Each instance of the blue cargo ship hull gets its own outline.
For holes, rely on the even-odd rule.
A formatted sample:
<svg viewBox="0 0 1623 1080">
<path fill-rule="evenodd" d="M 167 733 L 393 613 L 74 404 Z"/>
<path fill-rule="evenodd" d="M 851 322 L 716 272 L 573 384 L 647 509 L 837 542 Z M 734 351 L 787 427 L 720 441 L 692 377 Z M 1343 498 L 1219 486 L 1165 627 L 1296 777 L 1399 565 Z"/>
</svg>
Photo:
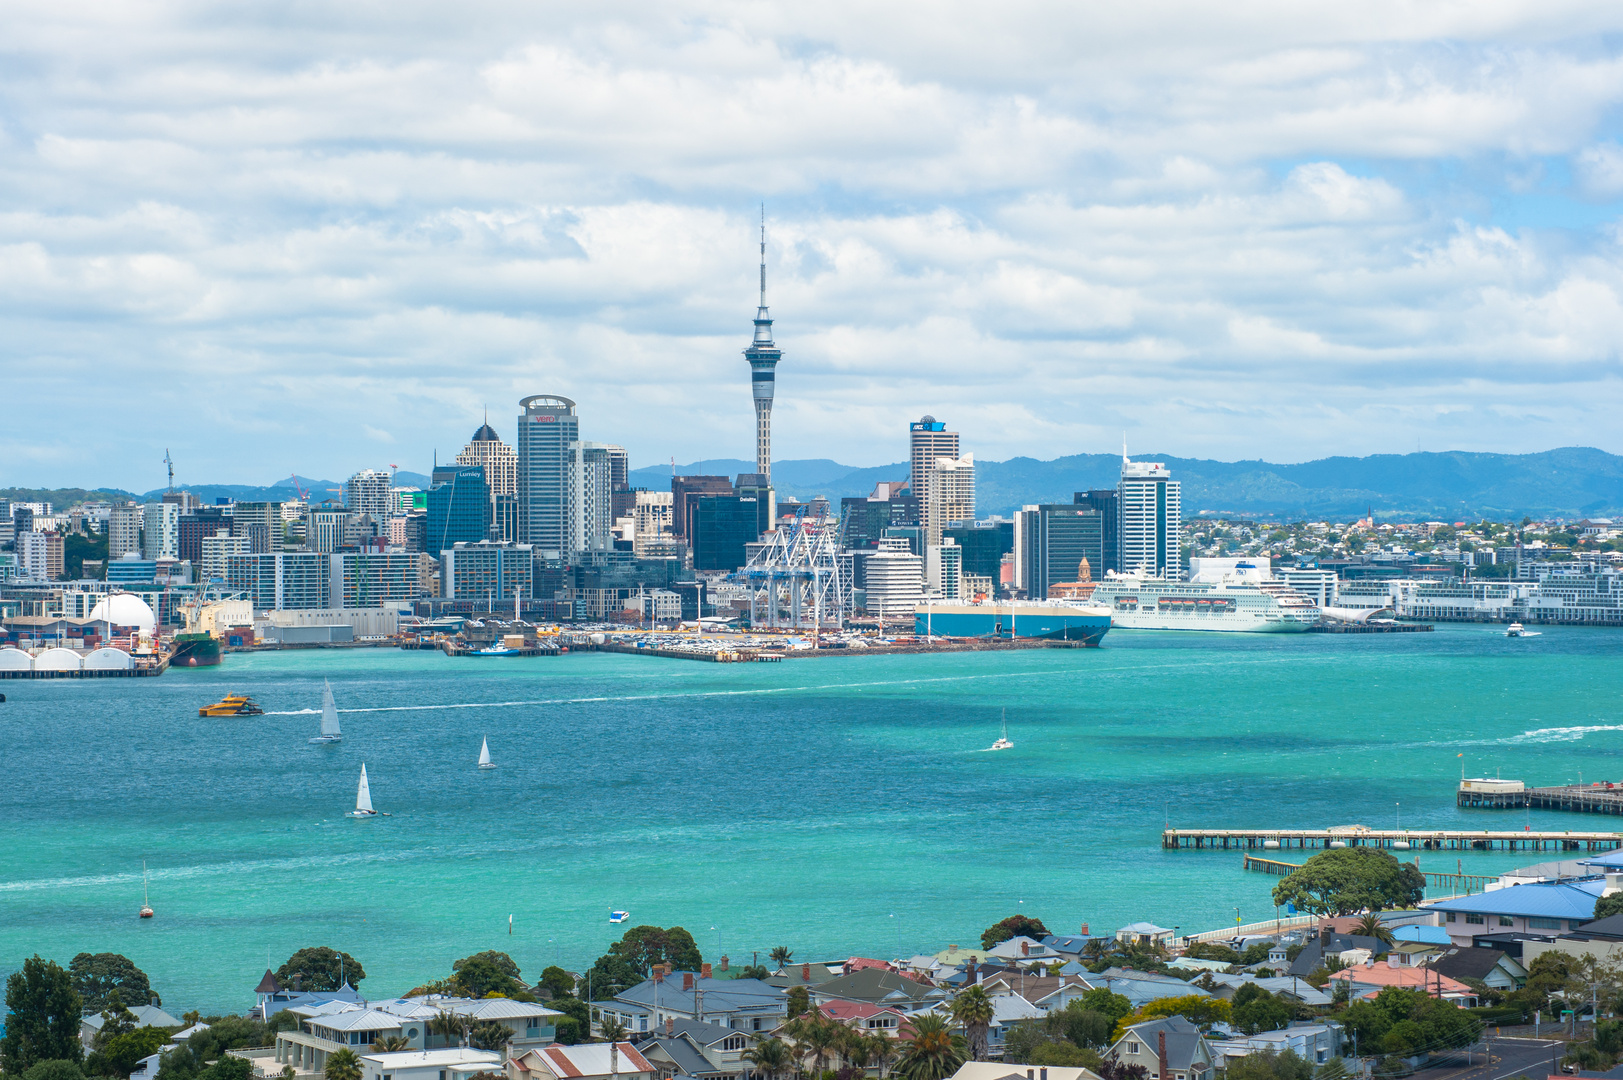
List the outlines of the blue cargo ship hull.
<svg viewBox="0 0 1623 1080">
<path fill-rule="evenodd" d="M 915 630 L 916 634 L 955 637 L 987 637 L 1045 639 L 1075 641 L 1097 647 L 1112 624 L 1109 613 L 1055 605 L 967 605 L 951 604 L 915 609 Z"/>
</svg>

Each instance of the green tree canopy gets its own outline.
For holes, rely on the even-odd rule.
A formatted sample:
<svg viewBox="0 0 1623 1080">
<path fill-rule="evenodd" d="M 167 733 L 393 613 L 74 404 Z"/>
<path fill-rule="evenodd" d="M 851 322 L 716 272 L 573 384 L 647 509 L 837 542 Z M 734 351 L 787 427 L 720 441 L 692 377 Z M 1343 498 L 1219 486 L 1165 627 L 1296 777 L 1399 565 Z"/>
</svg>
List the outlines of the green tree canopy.
<svg viewBox="0 0 1623 1080">
<path fill-rule="evenodd" d="M 324 1072 L 325 1080 L 360 1080 L 362 1068 L 359 1058 L 352 1050 L 341 1048 L 327 1056 Z"/>
<path fill-rule="evenodd" d="M 1597 901 L 1593 916 L 1594 919 L 1606 918 L 1612 915 L 1623 914 L 1623 891 L 1606 896 L 1600 897 Z"/>
<path fill-rule="evenodd" d="M 510 996 L 527 988 L 517 976 L 518 968 L 505 954 L 487 952 L 474 955 L 455 962 L 453 979 L 469 997 L 483 998 L 493 994 Z"/>
<path fill-rule="evenodd" d="M 1283 1053 L 1270 1050 L 1249 1053 L 1243 1057 L 1230 1061 L 1225 1080 L 1312 1080 L 1314 1073 L 1313 1065 L 1287 1048 Z"/>
<path fill-rule="evenodd" d="M 567 1014 L 555 1022 L 555 1041 L 565 1045 L 588 1041 L 590 1034 L 590 1007 L 586 1002 L 572 995 L 569 995 L 545 1002 L 547 1007 Z"/>
<path fill-rule="evenodd" d="M 654 964 L 670 964 L 674 970 L 699 970 L 702 965 L 702 956 L 691 934 L 681 927 L 664 928 L 646 925 L 632 928 L 601 957 L 595 962 L 590 972 L 590 991 L 595 1001 L 608 1000 L 625 989 L 645 980 Z"/>
<path fill-rule="evenodd" d="M 787 997 L 787 1019 L 791 1020 L 808 1012 L 811 1007 L 808 987 L 803 986 L 795 986 L 790 988 Z"/>
<path fill-rule="evenodd" d="M 1106 987 L 1097 987 L 1084 993 L 1080 1000 L 1084 1008 L 1102 1013 L 1107 1016 L 1114 1022 L 1133 1012 L 1131 1001 L 1123 995 L 1112 992 Z"/>
<path fill-rule="evenodd" d="M 84 1073 L 78 1064 L 70 1060 L 53 1059 L 36 1063 L 22 1074 L 23 1080 L 84 1080 Z"/>
<path fill-rule="evenodd" d="M 1003 919 L 985 930 L 981 936 L 982 949 L 989 949 L 1018 936 L 1026 936 L 1038 940 L 1048 936 L 1050 932 L 1040 920 L 1022 915 L 1014 915 Z"/>
<path fill-rule="evenodd" d="M 121 954 L 111 953 L 92 954 L 84 951 L 73 958 L 68 969 L 74 988 L 80 994 L 85 1010 L 98 1013 L 107 1007 L 108 994 L 116 988 L 125 1006 L 151 1004 L 158 998 L 151 990 L 148 976 L 131 961 Z"/>
<path fill-rule="evenodd" d="M 487 950 L 454 962 L 452 966 L 453 971 L 460 972 L 466 964 L 476 960 L 486 962 L 499 971 L 514 980 L 521 980 L 521 969 L 508 953 L 492 950 Z"/>
<path fill-rule="evenodd" d="M 81 998 L 74 989 L 69 973 L 53 962 L 35 955 L 24 961 L 22 969 L 7 977 L 5 1035 L 0 1040 L 0 1067 L 8 1074 L 20 1074 L 42 1061 L 65 1060 L 77 1064 L 83 1060 L 84 1050 L 78 1036 L 83 1011 Z"/>
<path fill-rule="evenodd" d="M 1037 1045 L 1026 1059 L 1021 1059 L 1020 1063 L 1046 1067 L 1081 1067 L 1096 1071 L 1102 1063 L 1099 1053 L 1092 1049 L 1079 1047 L 1069 1042 L 1059 1042 L 1048 1040 Z"/>
<path fill-rule="evenodd" d="M 1376 848 L 1350 847 L 1324 851 L 1310 857 L 1303 866 L 1286 877 L 1273 891 L 1273 901 L 1277 907 L 1293 903 L 1298 909 L 1316 914 L 1340 916 L 1395 907 L 1411 908 L 1423 898 L 1425 883 L 1423 874 L 1411 864 L 1402 863 L 1391 854 Z"/>
<path fill-rule="evenodd" d="M 1248 983 L 1239 988 L 1233 999 L 1231 1019 L 1232 1024 L 1248 1035 L 1285 1028 L 1294 1016 L 1294 1009 L 1287 1003 L 1254 983 Z M 1279 1080 L 1292 1080 L 1288 1076 Z M 1268 1080 L 1264 1077 L 1255 1080 Z"/>
<path fill-rule="evenodd" d="M 951 1033 L 944 1017 L 934 1013 L 923 1013 L 910 1018 L 914 1036 L 906 1042 L 893 1072 L 904 1080 L 942 1080 L 953 1075 L 964 1062 L 967 1054 L 967 1044 L 963 1036 Z"/>
<path fill-rule="evenodd" d="M 169 1030 L 145 1025 L 132 1031 L 121 1032 L 104 1041 L 87 1061 L 87 1071 L 115 1077 L 128 1077 L 136 1064 L 143 1059 L 160 1051 L 168 1041 Z"/>
<path fill-rule="evenodd" d="M 574 978 L 570 973 L 558 966 L 554 965 L 545 968 L 542 972 L 539 987 L 548 998 L 555 999 L 575 996 L 576 987 Z"/>
<path fill-rule="evenodd" d="M 361 963 L 348 954 L 324 946 L 304 948 L 296 952 L 274 973 L 278 984 L 284 988 L 293 987 L 295 975 L 300 977 L 300 987 L 307 991 L 336 991 L 346 982 L 354 988 L 366 977 Z"/>
<path fill-rule="evenodd" d="M 1480 1025 L 1476 1019 L 1450 1002 L 1438 1001 L 1421 991 L 1389 987 L 1381 990 L 1375 999 L 1352 1002 L 1340 1016 L 1348 1031 L 1354 1033 L 1361 1053 L 1379 1052 L 1407 1056 L 1422 1049 L 1433 1050 L 1470 1046 L 1479 1037 Z"/>
</svg>

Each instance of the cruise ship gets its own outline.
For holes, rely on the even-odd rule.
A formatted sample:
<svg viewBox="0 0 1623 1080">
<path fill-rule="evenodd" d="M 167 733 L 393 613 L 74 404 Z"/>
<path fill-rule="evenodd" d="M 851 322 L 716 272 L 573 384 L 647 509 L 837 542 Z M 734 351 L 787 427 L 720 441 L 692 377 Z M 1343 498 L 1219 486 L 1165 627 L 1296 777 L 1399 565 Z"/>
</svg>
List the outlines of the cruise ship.
<svg viewBox="0 0 1623 1080">
<path fill-rule="evenodd" d="M 1138 629 L 1284 633 L 1305 631 L 1320 621 L 1320 610 L 1312 601 L 1272 575 L 1268 564 L 1249 560 L 1219 559 L 1192 559 L 1193 581 L 1165 580 L 1138 572 L 1127 574 L 1110 574 L 1096 584 L 1088 600 L 1109 610 L 1115 628 Z"/>
<path fill-rule="evenodd" d="M 915 633 L 921 636 L 1031 638 L 1077 641 L 1096 647 L 1112 625 L 1112 613 L 1108 608 L 1074 600 L 965 602 L 948 600 L 919 604 L 915 609 Z"/>
</svg>

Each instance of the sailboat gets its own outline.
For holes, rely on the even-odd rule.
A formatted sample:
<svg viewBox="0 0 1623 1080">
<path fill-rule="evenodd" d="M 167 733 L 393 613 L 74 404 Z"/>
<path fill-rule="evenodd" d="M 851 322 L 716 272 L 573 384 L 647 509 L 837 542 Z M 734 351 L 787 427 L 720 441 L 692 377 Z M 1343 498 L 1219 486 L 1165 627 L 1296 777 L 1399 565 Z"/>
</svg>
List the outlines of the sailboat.
<svg viewBox="0 0 1623 1080">
<path fill-rule="evenodd" d="M 330 683 L 324 680 L 320 734 L 307 740 L 313 744 L 337 743 L 341 741 L 341 731 Z"/>
<path fill-rule="evenodd" d="M 1003 712 L 1001 735 L 988 750 L 996 751 L 1013 748 L 1014 744 L 1007 738 L 1006 709 Z"/>
<path fill-rule="evenodd" d="M 153 918 L 155 914 L 149 903 L 148 876 L 145 862 L 143 861 L 143 904 L 139 912 L 139 918 L 146 919 Z"/>
<path fill-rule="evenodd" d="M 483 769 L 494 769 L 497 765 L 492 761 L 488 745 L 488 738 L 483 738 L 481 750 L 478 762 L 478 768 Z"/>
<path fill-rule="evenodd" d="M 379 815 L 373 808 L 370 796 L 368 780 L 365 764 L 363 762 L 357 793 L 355 810 L 346 815 L 358 818 L 365 818 Z"/>
</svg>

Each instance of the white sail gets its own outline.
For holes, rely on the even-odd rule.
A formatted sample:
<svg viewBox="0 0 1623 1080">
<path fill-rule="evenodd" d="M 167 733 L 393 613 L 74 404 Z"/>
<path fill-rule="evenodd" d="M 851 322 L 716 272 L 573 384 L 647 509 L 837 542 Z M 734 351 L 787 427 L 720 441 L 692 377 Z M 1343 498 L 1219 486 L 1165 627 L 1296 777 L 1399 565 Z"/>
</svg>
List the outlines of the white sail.
<svg viewBox="0 0 1623 1080">
<path fill-rule="evenodd" d="M 491 767 L 493 763 L 488 746 L 488 738 L 482 739 L 482 745 L 478 763 L 479 767 L 484 768 Z"/>
<path fill-rule="evenodd" d="M 363 762 L 357 794 L 356 809 L 356 814 L 371 814 L 375 812 L 370 797 L 366 767 Z"/>
<path fill-rule="evenodd" d="M 322 706 L 321 728 L 320 735 L 325 736 L 336 737 L 341 735 L 339 720 L 332 691 L 329 683 L 324 681 L 324 688 Z"/>
</svg>

